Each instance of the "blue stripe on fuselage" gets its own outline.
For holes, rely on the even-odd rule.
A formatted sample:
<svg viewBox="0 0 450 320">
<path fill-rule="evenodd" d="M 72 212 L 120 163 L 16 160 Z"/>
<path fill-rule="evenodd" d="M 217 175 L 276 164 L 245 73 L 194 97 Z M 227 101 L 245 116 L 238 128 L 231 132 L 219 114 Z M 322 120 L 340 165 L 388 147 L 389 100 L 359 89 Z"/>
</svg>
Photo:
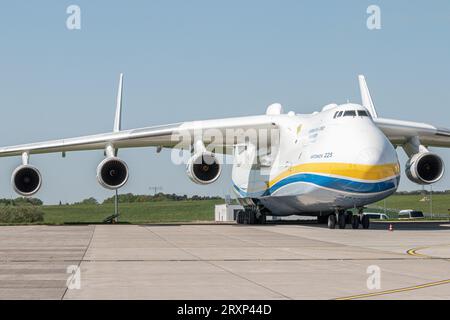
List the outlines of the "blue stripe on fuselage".
<svg viewBox="0 0 450 320">
<path fill-rule="evenodd" d="M 334 177 L 324 176 L 316 174 L 304 173 L 296 174 L 285 178 L 266 190 L 260 192 L 248 193 L 244 191 L 234 184 L 235 190 L 242 196 L 259 196 L 259 197 L 271 195 L 281 188 L 287 185 L 300 182 L 309 183 L 322 187 L 346 192 L 366 194 L 382 192 L 396 188 L 399 182 L 400 176 L 385 181 L 377 182 L 365 182 L 357 181 Z"/>
</svg>

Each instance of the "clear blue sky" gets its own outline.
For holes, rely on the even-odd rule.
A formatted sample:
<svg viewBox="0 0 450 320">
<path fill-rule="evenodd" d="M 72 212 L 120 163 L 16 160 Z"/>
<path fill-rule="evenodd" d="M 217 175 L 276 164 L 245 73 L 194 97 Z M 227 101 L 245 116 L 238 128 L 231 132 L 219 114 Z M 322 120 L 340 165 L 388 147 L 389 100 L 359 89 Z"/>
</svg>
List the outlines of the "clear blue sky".
<svg viewBox="0 0 450 320">
<path fill-rule="evenodd" d="M 450 4 L 449 0 L 423 1 L 402 0 L 390 1 L 361 0 L 343 1 L 210 1 L 94 1 L 80 0 L 26 1 L 1 1 L 0 8 L 0 89 L 1 105 L 0 146 L 104 132 L 112 130 L 118 74 L 125 72 L 123 128 L 130 128 L 189 120 L 262 114 L 270 103 L 279 102 L 288 110 L 304 113 L 314 112 L 330 102 L 360 101 L 356 75 L 364 72 L 380 116 L 427 122 L 450 128 Z M 36 195 L 47 203 L 70 202 L 91 196 L 101 199 L 112 195 L 96 182 L 95 170 L 103 155 L 101 151 L 70 153 L 63 160 L 60 154 L 31 156 L 31 162 L 40 168 L 44 177 L 43 189 Z M 120 151 L 131 168 L 131 178 L 122 192 L 149 193 L 148 186 L 161 185 L 165 191 L 186 194 L 226 194 L 230 192 L 230 169 L 226 170 L 218 183 L 206 187 L 193 185 L 186 177 L 183 166 L 174 166 L 167 151 L 157 155 L 153 148 Z M 0 197 L 15 197 L 10 184 L 10 173 L 20 162 L 20 158 L 1 158 L 0 163 Z M 366 28 L 367 8 L 371 3 L 381 7 L 382 30 L 371 31 Z M 66 27 L 66 8 L 72 4 L 81 6 L 81 30 L 69 31 Z M 435 189 L 450 189 L 448 172 Z M 401 190 L 419 188 L 402 177 Z M 450 171 L 450 151 L 439 149 L 447 164 Z M 403 151 L 399 150 L 402 166 L 406 160 Z"/>
</svg>

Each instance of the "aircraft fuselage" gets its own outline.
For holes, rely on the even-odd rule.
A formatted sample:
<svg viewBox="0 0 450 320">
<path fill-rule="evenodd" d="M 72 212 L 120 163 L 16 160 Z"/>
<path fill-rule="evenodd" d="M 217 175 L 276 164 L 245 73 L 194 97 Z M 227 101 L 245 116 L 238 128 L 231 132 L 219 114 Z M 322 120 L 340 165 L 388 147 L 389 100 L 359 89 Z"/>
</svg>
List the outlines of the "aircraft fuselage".
<svg viewBox="0 0 450 320">
<path fill-rule="evenodd" d="M 265 164 L 259 161 L 248 167 L 237 162 L 233 168 L 233 188 L 238 197 L 252 199 L 269 210 L 274 215 L 310 214 L 317 215 L 323 213 L 361 207 L 379 201 L 393 194 L 397 189 L 400 177 L 400 166 L 394 146 L 372 120 L 366 108 L 356 104 L 343 104 L 345 105 L 325 107 L 323 111 L 309 115 L 281 114 L 275 117 L 279 130 L 279 142 L 275 152 L 265 156 Z"/>
</svg>

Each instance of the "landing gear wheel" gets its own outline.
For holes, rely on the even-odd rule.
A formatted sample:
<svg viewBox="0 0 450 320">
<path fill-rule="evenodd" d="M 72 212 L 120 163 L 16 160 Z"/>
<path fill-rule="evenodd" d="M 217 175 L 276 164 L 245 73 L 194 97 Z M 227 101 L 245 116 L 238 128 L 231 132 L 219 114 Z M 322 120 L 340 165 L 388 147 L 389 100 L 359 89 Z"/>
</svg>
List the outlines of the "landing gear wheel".
<svg viewBox="0 0 450 320">
<path fill-rule="evenodd" d="M 262 225 L 266 224 L 266 216 L 265 214 L 261 214 L 260 212 L 259 217 L 256 218 L 256 223 L 258 224 L 262 224 Z"/>
<path fill-rule="evenodd" d="M 369 229 L 370 223 L 370 219 L 368 215 L 363 215 L 361 221 L 361 222 L 363 229 Z"/>
<path fill-rule="evenodd" d="M 336 225 L 336 216 L 334 214 L 330 214 L 328 217 L 328 228 L 331 229 L 335 229 Z"/>
<path fill-rule="evenodd" d="M 248 210 L 250 211 L 247 211 L 248 219 L 248 224 L 252 225 L 256 223 L 256 212 L 252 210 Z"/>
<path fill-rule="evenodd" d="M 236 219 L 236 223 L 239 224 L 243 224 L 244 222 L 244 218 L 245 212 L 242 210 L 241 210 L 237 212 Z"/>
<path fill-rule="evenodd" d="M 351 219 L 351 224 L 353 229 L 357 229 L 359 228 L 360 220 L 359 216 L 357 215 L 353 215 Z"/>
<path fill-rule="evenodd" d="M 351 224 L 352 222 L 353 212 L 351 211 L 346 211 L 346 224 Z"/>
<path fill-rule="evenodd" d="M 346 225 L 346 214 L 342 212 L 338 214 L 338 221 L 339 229 L 345 229 Z"/>
</svg>

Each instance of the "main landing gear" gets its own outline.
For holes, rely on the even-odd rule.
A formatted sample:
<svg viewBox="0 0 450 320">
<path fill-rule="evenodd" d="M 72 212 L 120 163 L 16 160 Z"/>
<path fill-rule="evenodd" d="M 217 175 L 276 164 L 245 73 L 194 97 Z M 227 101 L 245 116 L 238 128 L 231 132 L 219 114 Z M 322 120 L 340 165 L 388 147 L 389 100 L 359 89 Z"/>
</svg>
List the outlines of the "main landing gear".
<svg viewBox="0 0 450 320">
<path fill-rule="evenodd" d="M 265 214 L 260 212 L 258 208 L 246 208 L 248 209 L 238 211 L 236 216 L 236 220 L 237 224 L 247 224 L 251 225 L 258 224 L 265 224 L 266 222 L 266 216 Z"/>
<path fill-rule="evenodd" d="M 327 224 L 329 229 L 335 229 L 337 225 L 341 229 L 345 229 L 347 224 L 351 225 L 352 229 L 358 229 L 361 224 L 363 229 L 369 229 L 370 225 L 370 219 L 368 215 L 364 215 L 361 208 L 355 216 L 351 211 L 338 210 L 337 209 L 335 213 L 328 215 L 328 219 Z M 322 219 L 318 219 L 319 223 L 320 223 Z M 321 218 L 323 217 L 318 217 Z"/>
</svg>

